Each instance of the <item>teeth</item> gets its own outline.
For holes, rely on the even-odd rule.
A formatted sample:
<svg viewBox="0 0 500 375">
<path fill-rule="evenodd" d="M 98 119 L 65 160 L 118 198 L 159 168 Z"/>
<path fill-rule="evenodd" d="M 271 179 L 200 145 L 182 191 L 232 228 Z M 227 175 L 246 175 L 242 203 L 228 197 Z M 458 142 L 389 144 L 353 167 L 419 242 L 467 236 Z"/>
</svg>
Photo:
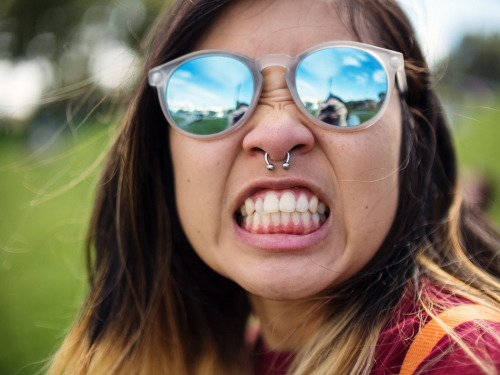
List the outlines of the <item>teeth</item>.
<svg viewBox="0 0 500 375">
<path fill-rule="evenodd" d="M 281 222 L 281 215 L 283 215 L 279 212 L 275 212 L 271 214 L 271 219 L 272 223 L 276 226 Z"/>
<path fill-rule="evenodd" d="M 316 196 L 312 196 L 311 200 L 309 202 L 309 211 L 314 214 L 315 213 L 317 212 L 318 208 L 318 198 Z"/>
<path fill-rule="evenodd" d="M 311 213 L 308 211 L 301 213 L 301 219 L 304 225 L 306 226 L 310 226 L 311 222 Z"/>
<path fill-rule="evenodd" d="M 285 191 L 287 192 L 284 192 L 280 200 L 279 207 L 280 211 L 284 212 L 288 212 L 290 213 L 295 211 L 296 204 L 295 199 L 295 197 L 293 193 L 289 191 Z"/>
<path fill-rule="evenodd" d="M 260 214 L 256 212 L 253 216 L 253 221 L 252 225 L 254 230 L 257 230 L 261 221 L 261 219 Z"/>
<path fill-rule="evenodd" d="M 309 203 L 305 194 L 301 193 L 298 200 L 297 199 L 296 210 L 300 212 L 304 212 L 308 211 L 309 207 Z"/>
<path fill-rule="evenodd" d="M 264 211 L 263 204 L 263 200 L 261 198 L 257 198 L 256 202 L 255 203 L 255 211 L 259 213 L 263 213 Z"/>
<path fill-rule="evenodd" d="M 281 215 L 281 220 L 284 226 L 288 225 L 289 222 L 291 217 L 291 213 L 286 212 L 282 212 Z"/>
<path fill-rule="evenodd" d="M 247 198 L 244 205 L 246 210 L 246 211 L 248 215 L 252 215 L 255 210 L 255 207 L 252 199 L 248 198 L 248 200 Z"/>
<path fill-rule="evenodd" d="M 277 194 L 274 192 L 270 192 L 266 194 L 263 205 L 263 208 L 266 213 L 274 213 L 279 211 L 280 202 L 279 201 Z"/>
<path fill-rule="evenodd" d="M 268 228 L 271 220 L 271 215 L 267 213 L 263 213 L 261 216 L 262 223 L 266 229 Z"/>
<path fill-rule="evenodd" d="M 316 225 L 318 225 L 320 221 L 320 215 L 318 213 L 314 213 L 311 215 L 313 223 Z"/>
<path fill-rule="evenodd" d="M 313 195 L 309 200 L 306 194 L 300 193 L 298 199 L 296 199 L 294 193 L 290 191 L 284 191 L 280 198 L 278 198 L 278 194 L 274 191 L 270 191 L 265 194 L 264 198 L 258 197 L 254 202 L 251 198 L 247 198 L 243 205 L 239 208 L 242 216 L 251 216 L 256 212 L 261 215 L 265 213 L 269 214 L 278 213 L 290 213 L 298 212 L 303 213 L 310 212 L 311 214 L 318 213 L 321 215 L 325 214 L 326 210 L 326 206 L 323 202 L 319 202 L 318 197 Z"/>
<path fill-rule="evenodd" d="M 280 199 L 276 191 L 269 191 L 265 194 L 256 198 L 254 203 L 253 198 L 248 198 L 240 208 L 240 212 L 243 219 L 243 225 L 247 228 L 255 231 L 264 230 L 274 230 L 285 227 L 292 223 L 295 227 L 301 223 L 308 231 L 313 230 L 326 220 L 326 215 L 327 209 L 325 204 L 319 201 L 318 197 L 313 195 L 308 199 L 307 194 L 301 192 L 297 199 L 293 192 L 288 190 L 283 192 Z"/>
</svg>

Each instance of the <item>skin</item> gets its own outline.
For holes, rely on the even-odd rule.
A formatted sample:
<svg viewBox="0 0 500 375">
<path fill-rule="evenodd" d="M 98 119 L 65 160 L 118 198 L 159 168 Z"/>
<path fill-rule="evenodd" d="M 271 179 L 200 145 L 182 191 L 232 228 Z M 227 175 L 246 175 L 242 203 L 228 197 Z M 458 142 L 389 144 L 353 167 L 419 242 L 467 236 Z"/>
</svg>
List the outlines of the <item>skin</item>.
<svg viewBox="0 0 500 375">
<path fill-rule="evenodd" d="M 174 167 L 177 206 L 182 225 L 194 249 L 211 268 L 234 281 L 248 291 L 254 309 L 261 320 L 263 337 L 269 346 L 279 349 L 293 349 L 301 339 L 300 334 L 285 342 L 292 331 L 315 304 L 312 297 L 358 272 L 376 253 L 388 232 L 393 221 L 398 200 L 398 176 L 401 135 L 401 114 L 398 96 L 395 92 L 381 120 L 371 127 L 357 132 L 341 133 L 321 128 L 307 120 L 295 105 L 286 86 L 283 68 L 270 66 L 263 71 L 264 83 L 262 95 L 252 116 L 239 130 L 223 138 L 207 141 L 194 140 L 171 129 L 170 144 Z M 272 53 L 279 53 L 293 56 L 319 43 L 336 40 L 356 40 L 355 35 L 347 28 L 327 1 L 290 0 L 258 1 L 235 1 L 224 11 L 198 43 L 197 49 L 222 49 L 234 51 L 253 58 Z M 264 189 L 281 190 L 300 186 L 311 191 L 330 208 L 329 218 L 318 231 L 308 236 L 279 234 L 271 235 L 245 233 L 235 222 L 235 213 L 247 197 Z M 272 173 L 266 169 L 263 150 L 268 152 L 272 160 L 280 160 L 291 150 L 291 169 L 284 171 L 279 162 Z"/>
</svg>

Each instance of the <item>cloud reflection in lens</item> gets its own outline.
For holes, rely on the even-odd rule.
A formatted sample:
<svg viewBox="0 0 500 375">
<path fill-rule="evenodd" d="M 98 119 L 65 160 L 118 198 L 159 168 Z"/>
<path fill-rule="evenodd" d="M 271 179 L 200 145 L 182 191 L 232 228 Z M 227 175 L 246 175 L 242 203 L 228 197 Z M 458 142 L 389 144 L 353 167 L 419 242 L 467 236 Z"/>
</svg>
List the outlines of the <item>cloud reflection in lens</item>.
<svg viewBox="0 0 500 375">
<path fill-rule="evenodd" d="M 201 135 L 215 134 L 223 131 L 235 124 L 243 117 L 250 103 L 253 92 L 253 79 L 250 71 L 244 63 L 230 56 L 212 55 L 207 55 L 186 61 L 173 72 L 167 84 L 166 93 L 167 106 L 171 117 L 179 127 L 190 133 Z"/>
</svg>

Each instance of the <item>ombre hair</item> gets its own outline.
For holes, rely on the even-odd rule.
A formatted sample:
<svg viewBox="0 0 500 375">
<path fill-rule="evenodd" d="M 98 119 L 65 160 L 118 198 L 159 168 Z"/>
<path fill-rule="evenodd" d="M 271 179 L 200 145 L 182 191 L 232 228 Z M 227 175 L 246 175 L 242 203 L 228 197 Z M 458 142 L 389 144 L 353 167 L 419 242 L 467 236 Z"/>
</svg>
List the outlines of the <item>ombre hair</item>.
<svg viewBox="0 0 500 375">
<path fill-rule="evenodd" d="M 50 367 L 49 374 L 245 374 L 251 372 L 250 351 L 244 340 L 251 309 L 244 290 L 233 282 L 217 274 L 200 260 L 184 234 L 176 211 L 172 164 L 168 143 L 169 130 L 154 91 L 147 84 L 148 69 L 192 51 L 200 36 L 230 0 L 182 0 L 174 3 L 153 28 L 143 71 L 103 173 L 94 209 L 87 248 L 90 279 L 90 291 L 80 315 Z M 450 293 L 499 309 L 500 265 L 498 255 L 500 240 L 496 231 L 480 212 L 462 201 L 453 146 L 440 105 L 433 89 L 432 78 L 407 17 L 394 0 L 333 0 L 332 4 L 359 40 L 403 53 L 409 90 L 401 99 L 403 119 L 399 177 L 399 202 L 395 220 L 384 242 L 372 260 L 355 276 L 315 297 L 320 302 L 310 317 L 320 317 L 322 328 L 300 349 L 290 371 L 295 374 L 341 374 L 370 373 L 378 336 L 403 297 L 410 292 L 420 310 L 429 313 L 448 308 L 428 290 L 424 279 Z M 468 350 L 470 355 L 487 374 L 495 372 Z"/>
</svg>

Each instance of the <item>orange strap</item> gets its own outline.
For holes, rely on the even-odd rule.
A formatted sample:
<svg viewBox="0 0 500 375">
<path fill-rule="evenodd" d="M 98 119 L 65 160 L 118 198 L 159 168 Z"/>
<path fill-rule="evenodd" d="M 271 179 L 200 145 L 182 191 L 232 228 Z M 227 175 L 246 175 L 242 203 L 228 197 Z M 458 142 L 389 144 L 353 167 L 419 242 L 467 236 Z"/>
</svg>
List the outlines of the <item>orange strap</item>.
<svg viewBox="0 0 500 375">
<path fill-rule="evenodd" d="M 405 357 L 400 371 L 400 375 L 412 375 L 418 367 L 430 353 L 437 344 L 447 333 L 435 320 L 429 320 L 416 336 L 409 349 Z M 446 310 L 437 316 L 448 328 L 453 329 L 465 322 L 477 320 L 488 320 L 496 322 L 500 322 L 500 314 L 491 308 L 484 306 L 474 305 L 462 305 Z"/>
</svg>

